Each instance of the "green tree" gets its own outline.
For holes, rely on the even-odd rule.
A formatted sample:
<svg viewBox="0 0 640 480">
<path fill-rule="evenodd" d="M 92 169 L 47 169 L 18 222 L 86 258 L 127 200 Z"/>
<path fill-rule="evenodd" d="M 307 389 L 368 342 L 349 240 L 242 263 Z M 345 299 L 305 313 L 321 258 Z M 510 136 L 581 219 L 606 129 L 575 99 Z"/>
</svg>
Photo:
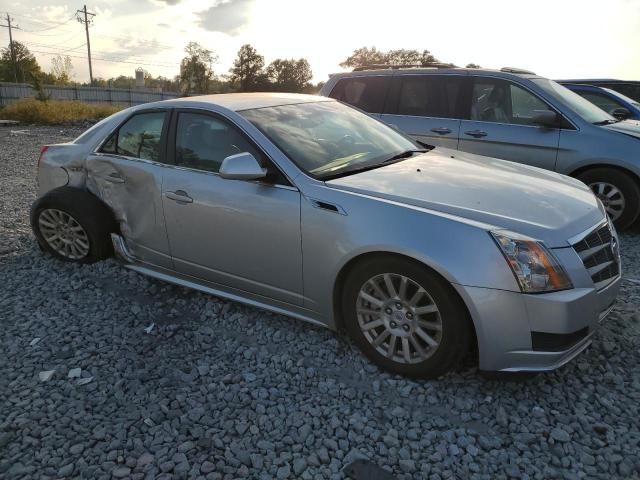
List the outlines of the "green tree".
<svg viewBox="0 0 640 480">
<path fill-rule="evenodd" d="M 248 44 L 244 44 L 239 50 L 236 58 L 233 63 L 233 66 L 229 69 L 231 82 L 238 84 L 240 92 L 246 92 L 259 90 L 265 86 L 265 74 L 263 70 L 265 65 L 263 56 L 258 53 L 255 48 Z"/>
<path fill-rule="evenodd" d="M 309 83 L 313 75 L 310 65 L 306 59 L 275 59 L 268 67 L 266 72 L 274 90 L 278 91 L 295 92 L 301 92 L 310 87 Z"/>
<path fill-rule="evenodd" d="M 382 64 L 386 63 L 386 54 L 383 52 L 376 49 L 376 47 L 362 47 L 357 49 L 346 59 L 339 65 L 344 68 L 353 67 L 353 68 L 367 65 L 378 64 Z"/>
<path fill-rule="evenodd" d="M 57 85 L 65 85 L 70 84 L 73 68 L 70 56 L 65 56 L 57 55 L 51 59 L 52 67 L 50 74 L 53 76 L 54 82 Z"/>
<path fill-rule="evenodd" d="M 481 68 L 481 66 L 477 64 L 473 63 L 470 63 L 466 65 L 466 68 L 475 69 Z"/>
<path fill-rule="evenodd" d="M 41 68 L 37 62 L 35 57 L 24 44 L 14 41 L 13 43 L 17 68 L 17 76 L 18 82 L 31 82 L 42 74 Z M 5 47 L 0 52 L 0 81 L 15 82 L 14 69 L 10 47 Z"/>
<path fill-rule="evenodd" d="M 439 61 L 426 49 L 421 52 L 414 49 L 397 49 L 388 51 L 385 55 L 385 64 L 396 65 L 420 65 L 425 66 L 431 63 Z"/>
<path fill-rule="evenodd" d="M 425 66 L 438 61 L 434 55 L 427 49 L 420 50 L 412 49 L 395 49 L 387 51 L 379 50 L 374 47 L 363 47 L 357 49 L 346 59 L 339 65 L 345 68 L 350 67 L 355 68 L 370 65 L 416 65 Z"/>
<path fill-rule="evenodd" d="M 210 50 L 206 49 L 196 42 L 189 42 L 185 48 L 186 55 L 182 60 L 180 66 L 180 84 L 184 93 L 208 93 L 210 80 L 213 78 L 213 72 L 212 65 L 216 62 L 218 58 L 216 54 Z"/>
</svg>

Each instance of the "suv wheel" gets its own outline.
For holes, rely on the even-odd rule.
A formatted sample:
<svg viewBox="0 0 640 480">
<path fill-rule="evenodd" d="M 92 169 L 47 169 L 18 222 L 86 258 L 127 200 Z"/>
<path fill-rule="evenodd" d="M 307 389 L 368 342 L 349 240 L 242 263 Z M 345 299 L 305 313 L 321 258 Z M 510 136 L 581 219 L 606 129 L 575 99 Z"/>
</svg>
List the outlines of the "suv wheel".
<svg viewBox="0 0 640 480">
<path fill-rule="evenodd" d="M 469 350 L 470 336 L 470 322 L 465 308 L 451 287 L 437 275 L 420 265 L 406 259 L 390 257 L 357 265 L 348 276 L 342 302 L 342 311 L 348 333 L 352 339 L 369 359 L 387 371 L 415 378 L 433 378 L 445 373 L 461 362 Z"/>
<path fill-rule="evenodd" d="M 640 213 L 640 188 L 635 180 L 623 171 L 607 168 L 598 168 L 584 172 L 577 177 L 590 187 L 596 196 L 602 201 L 609 216 L 618 230 L 624 230 L 631 226 L 638 217 Z"/>
<path fill-rule="evenodd" d="M 112 214 L 107 207 L 94 196 L 88 192 L 70 187 L 63 187 L 51 191 L 37 201 L 32 208 L 31 217 L 31 225 L 41 248 L 57 258 L 67 262 L 90 263 L 107 258 L 113 254 L 110 233 L 116 230 Z"/>
</svg>

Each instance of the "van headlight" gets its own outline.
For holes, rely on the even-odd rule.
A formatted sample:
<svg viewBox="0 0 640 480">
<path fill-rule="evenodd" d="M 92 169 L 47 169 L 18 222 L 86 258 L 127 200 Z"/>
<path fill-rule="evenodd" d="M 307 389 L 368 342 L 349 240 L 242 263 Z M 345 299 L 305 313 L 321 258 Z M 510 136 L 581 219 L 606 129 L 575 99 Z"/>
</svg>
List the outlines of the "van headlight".
<svg viewBox="0 0 640 480">
<path fill-rule="evenodd" d="M 506 231 L 491 231 L 491 235 L 501 250 L 519 284 L 521 291 L 525 293 L 535 293 L 548 292 L 574 288 L 566 272 L 552 253 L 545 247 L 543 243 L 517 233 Z"/>
</svg>

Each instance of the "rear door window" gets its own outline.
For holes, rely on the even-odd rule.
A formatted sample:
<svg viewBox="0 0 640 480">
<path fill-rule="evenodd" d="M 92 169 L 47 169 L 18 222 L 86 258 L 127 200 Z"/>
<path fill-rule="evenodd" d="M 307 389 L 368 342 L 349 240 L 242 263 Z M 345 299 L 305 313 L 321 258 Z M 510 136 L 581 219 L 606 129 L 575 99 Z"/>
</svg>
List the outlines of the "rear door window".
<svg viewBox="0 0 640 480">
<path fill-rule="evenodd" d="M 392 91 L 390 104 L 387 113 L 399 115 L 441 118 L 461 118 L 460 111 L 463 88 L 464 77 L 444 75 L 401 75 L 395 77 Z"/>
<path fill-rule="evenodd" d="M 385 100 L 390 83 L 390 76 L 374 76 L 370 77 L 359 77 L 340 79 L 330 94 L 330 97 L 347 103 L 369 113 L 382 113 L 384 109 Z"/>
<path fill-rule="evenodd" d="M 166 112 L 161 111 L 157 112 L 150 112 L 137 114 L 128 119 L 109 139 L 101 148 L 99 152 L 119 155 L 153 161 L 161 161 L 161 144 L 162 132 L 164 127 Z"/>
<path fill-rule="evenodd" d="M 397 77 L 397 103 L 396 114 L 401 115 L 448 118 L 456 118 L 457 102 L 460 96 L 463 78 L 457 77 L 426 75 L 409 75 Z"/>
</svg>

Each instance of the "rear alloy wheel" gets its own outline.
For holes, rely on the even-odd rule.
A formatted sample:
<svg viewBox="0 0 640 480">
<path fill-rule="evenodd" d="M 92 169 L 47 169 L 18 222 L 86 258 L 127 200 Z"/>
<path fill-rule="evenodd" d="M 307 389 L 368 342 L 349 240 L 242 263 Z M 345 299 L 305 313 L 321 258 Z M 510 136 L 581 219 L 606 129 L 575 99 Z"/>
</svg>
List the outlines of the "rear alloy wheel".
<svg viewBox="0 0 640 480">
<path fill-rule="evenodd" d="M 74 260 L 80 260 L 84 258 L 89 254 L 90 248 L 90 243 L 88 235 L 82 226 L 69 214 L 57 209 L 45 209 L 40 212 L 38 219 L 39 227 L 42 237 L 49 247 L 61 256 Z"/>
<path fill-rule="evenodd" d="M 389 256 L 358 265 L 348 274 L 342 301 L 342 308 L 345 325 L 350 336 L 368 358 L 385 370 L 414 378 L 434 378 L 454 368 L 468 352 L 471 335 L 469 318 L 466 309 L 451 286 L 439 276 L 425 267 L 408 259 Z"/>
<path fill-rule="evenodd" d="M 69 187 L 60 187 L 49 192 L 34 203 L 31 212 L 31 225 L 40 247 L 45 251 L 63 261 L 81 263 L 91 263 L 108 258 L 113 253 L 110 234 L 117 231 L 117 225 L 110 210 L 96 197 L 87 191 Z"/>
<path fill-rule="evenodd" d="M 615 225 L 618 230 L 624 230 L 631 226 L 638 217 L 640 210 L 640 188 L 634 179 L 624 172 L 619 170 L 608 168 L 597 168 L 585 172 L 579 175 L 578 179 L 582 181 L 589 186 L 594 193 L 602 202 L 608 215 Z"/>
</svg>

